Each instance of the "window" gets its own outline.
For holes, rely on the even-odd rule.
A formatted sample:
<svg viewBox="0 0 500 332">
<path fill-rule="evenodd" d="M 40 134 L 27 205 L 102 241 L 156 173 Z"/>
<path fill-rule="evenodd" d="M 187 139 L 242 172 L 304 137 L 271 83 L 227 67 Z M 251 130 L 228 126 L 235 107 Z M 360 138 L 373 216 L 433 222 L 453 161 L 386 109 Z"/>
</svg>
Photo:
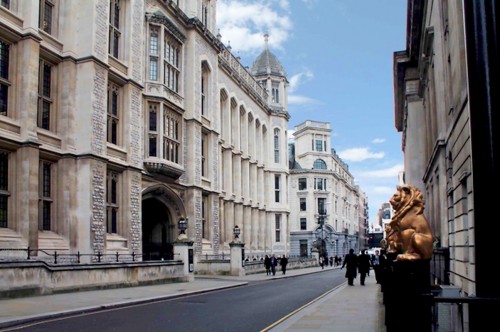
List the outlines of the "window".
<svg viewBox="0 0 500 332">
<path fill-rule="evenodd" d="M 40 217 L 39 229 L 45 231 L 51 231 L 52 215 L 52 206 L 53 202 L 52 193 L 52 168 L 53 164 L 47 161 L 40 161 L 39 180 L 39 197 L 40 201 L 39 210 L 39 219 Z"/>
<path fill-rule="evenodd" d="M 159 36 L 158 29 L 153 27 L 152 27 L 150 31 L 150 36 L 149 59 L 149 76 L 150 80 L 155 81 L 159 80 L 158 79 L 158 69 L 159 53 L 158 44 L 159 40 Z"/>
<path fill-rule="evenodd" d="M 326 199 L 324 198 L 319 198 L 317 199 L 318 207 L 318 214 L 326 214 Z"/>
<path fill-rule="evenodd" d="M 280 189 L 281 179 L 280 175 L 275 175 L 275 202 L 278 203 L 280 202 Z"/>
<path fill-rule="evenodd" d="M 147 120 L 148 136 L 147 146 L 148 156 L 151 157 L 160 157 L 164 159 L 179 164 L 180 154 L 180 139 L 181 123 L 182 117 L 164 104 L 162 109 L 159 103 L 149 103 Z M 162 151 L 161 155 L 159 155 L 159 151 Z M 161 123 L 159 123 L 159 119 L 161 119 Z"/>
<path fill-rule="evenodd" d="M 38 127 L 48 130 L 52 129 L 51 128 L 51 112 L 52 104 L 51 91 L 52 81 L 51 83 L 52 75 L 53 65 L 42 59 L 40 59 L 39 64 L 39 79 L 38 100 L 38 104 L 37 123 Z"/>
<path fill-rule="evenodd" d="M 120 0 L 110 0 L 110 4 L 109 27 L 109 38 L 108 53 L 117 59 L 119 55 L 119 47 L 121 34 L 120 29 Z"/>
<path fill-rule="evenodd" d="M 206 26 L 208 26 L 209 10 L 209 1 L 207 0 L 203 0 L 202 3 L 202 11 L 201 15 L 202 19 L 202 23 Z"/>
<path fill-rule="evenodd" d="M 1 0 L 0 5 L 8 9 L 10 9 L 10 0 Z"/>
<path fill-rule="evenodd" d="M 9 154 L 6 152 L 0 151 L 0 228 L 8 228 L 8 200 L 10 195 L 8 186 L 8 182 L 9 176 L 8 178 L 9 169 L 8 165 L 9 159 Z"/>
<path fill-rule="evenodd" d="M 114 144 L 118 144 L 119 126 L 119 88 L 116 84 L 110 83 L 108 85 L 108 92 L 107 99 L 108 97 L 107 106 L 107 141 Z"/>
<path fill-rule="evenodd" d="M 179 163 L 179 146 L 180 148 L 179 126 L 181 117 L 176 113 L 169 109 L 168 107 L 164 106 L 163 115 L 163 159 L 176 163 Z"/>
<path fill-rule="evenodd" d="M 208 112 L 208 104 L 209 106 L 208 97 L 209 75 L 208 65 L 205 63 L 203 63 L 201 69 L 202 74 L 201 75 L 201 115 L 203 116 L 207 116 Z"/>
<path fill-rule="evenodd" d="M 306 211 L 306 198 L 300 198 L 300 211 Z"/>
<path fill-rule="evenodd" d="M 275 129 L 274 132 L 274 161 L 275 163 L 279 163 L 280 161 L 280 139 L 279 134 L 280 136 L 280 131 L 279 129 Z"/>
<path fill-rule="evenodd" d="M 320 152 L 323 151 L 322 146 L 322 141 L 320 140 L 316 140 L 315 143 L 315 150 Z"/>
<path fill-rule="evenodd" d="M 40 7 L 39 11 L 40 15 L 39 20 L 39 28 L 46 32 L 46 33 L 51 34 L 52 32 L 53 19 L 54 5 L 53 1 L 49 0 L 41 0 L 40 3 Z"/>
<path fill-rule="evenodd" d="M 298 181 L 298 190 L 306 190 L 307 188 L 307 179 L 305 178 L 299 178 Z"/>
<path fill-rule="evenodd" d="M 118 207 L 118 174 L 115 172 L 107 170 L 106 195 L 106 233 L 117 233 Z"/>
<path fill-rule="evenodd" d="M 208 158 L 208 136 L 206 133 L 202 133 L 201 152 L 201 172 L 202 177 L 207 177 L 208 175 L 207 156 Z"/>
<path fill-rule="evenodd" d="M 176 41 L 173 37 L 169 32 L 165 31 L 164 46 L 164 84 L 171 90 L 177 93 L 179 92 L 180 63 L 180 43 Z"/>
<path fill-rule="evenodd" d="M 0 40 L 0 115 L 7 116 L 8 104 L 8 89 L 10 85 L 9 78 L 9 61 L 10 45 Z"/>
<path fill-rule="evenodd" d="M 275 242 L 281 242 L 281 215 L 277 214 L 275 216 L 275 233 L 276 239 L 275 237 Z"/>
<path fill-rule="evenodd" d="M 322 159 L 318 159 L 316 160 L 315 160 L 313 165 L 313 169 L 327 169 L 326 163 Z"/>
<path fill-rule="evenodd" d="M 274 103 L 278 103 L 280 102 L 279 91 L 279 83 L 272 82 L 272 100 Z"/>
<path fill-rule="evenodd" d="M 201 211 L 202 215 L 202 234 L 201 234 L 203 239 L 207 239 L 207 217 L 208 197 L 207 195 L 203 195 L 202 200 L 202 207 Z"/>
<path fill-rule="evenodd" d="M 316 190 L 323 191 L 327 189 L 326 186 L 326 179 L 322 178 L 315 178 L 314 181 L 314 189 Z"/>
<path fill-rule="evenodd" d="M 307 228 L 307 219 L 305 218 L 300 218 L 300 230 L 306 230 Z"/>
<path fill-rule="evenodd" d="M 150 157 L 157 157 L 157 141 L 158 137 L 157 126 L 157 120 L 159 104 L 149 104 L 149 113 L 147 118 L 148 120 L 148 141 L 149 149 L 148 149 Z"/>
</svg>

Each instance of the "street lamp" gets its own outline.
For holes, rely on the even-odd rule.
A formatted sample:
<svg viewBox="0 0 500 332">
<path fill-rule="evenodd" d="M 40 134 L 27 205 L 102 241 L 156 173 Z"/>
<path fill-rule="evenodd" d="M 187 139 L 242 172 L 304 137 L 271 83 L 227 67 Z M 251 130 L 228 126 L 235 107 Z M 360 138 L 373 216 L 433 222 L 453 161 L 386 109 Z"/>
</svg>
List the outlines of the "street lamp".
<svg viewBox="0 0 500 332">
<path fill-rule="evenodd" d="M 241 230 L 237 225 L 235 225 L 233 230 L 234 238 L 235 242 L 239 240 L 239 237 Z"/>
<path fill-rule="evenodd" d="M 326 212 L 323 207 L 319 212 L 318 219 L 318 223 L 321 228 L 321 241 L 320 252 L 320 256 L 324 256 L 325 255 L 325 251 L 324 232 L 324 226 L 326 214 Z"/>
<path fill-rule="evenodd" d="M 187 239 L 187 234 L 186 236 L 185 232 L 187 228 L 187 219 L 181 218 L 178 222 L 178 226 L 180 233 L 178 237 L 178 240 L 183 240 Z"/>
</svg>

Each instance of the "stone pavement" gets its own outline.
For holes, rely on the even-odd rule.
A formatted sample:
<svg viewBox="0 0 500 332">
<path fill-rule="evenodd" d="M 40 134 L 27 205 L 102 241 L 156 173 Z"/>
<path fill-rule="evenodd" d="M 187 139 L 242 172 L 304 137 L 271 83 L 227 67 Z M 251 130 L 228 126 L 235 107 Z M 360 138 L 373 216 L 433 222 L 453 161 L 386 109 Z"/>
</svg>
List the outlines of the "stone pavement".
<svg viewBox="0 0 500 332">
<path fill-rule="evenodd" d="M 279 273 L 272 277 L 266 276 L 264 273 L 240 277 L 218 276 L 208 278 L 197 276 L 193 282 L 172 283 L 157 285 L 79 292 L 9 299 L 0 299 L 0 331 L 8 331 L 8 328 L 18 324 L 35 321 L 41 318 L 59 317 L 74 314 L 155 301 L 167 298 L 178 297 L 188 294 L 207 292 L 223 288 L 244 286 L 250 281 L 261 280 L 273 278 L 285 278 L 310 273 L 320 273 L 333 268 L 327 268 L 315 267 L 295 270 L 288 270 L 286 276 Z M 355 280 L 355 286 L 349 286 L 345 283 L 333 289 L 329 292 L 266 328 L 262 332 L 279 332 L 283 331 L 294 332 L 321 331 L 351 332 L 385 332 L 384 315 L 384 307 L 382 303 L 382 294 L 373 274 L 365 282 L 366 286 L 359 286 L 359 278 Z"/>
</svg>

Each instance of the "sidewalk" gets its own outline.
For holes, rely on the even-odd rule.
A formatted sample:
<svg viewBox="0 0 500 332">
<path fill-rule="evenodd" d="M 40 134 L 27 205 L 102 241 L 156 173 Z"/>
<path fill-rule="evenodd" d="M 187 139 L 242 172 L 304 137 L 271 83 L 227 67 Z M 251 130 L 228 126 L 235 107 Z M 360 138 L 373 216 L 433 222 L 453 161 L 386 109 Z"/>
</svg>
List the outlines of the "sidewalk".
<svg viewBox="0 0 500 332">
<path fill-rule="evenodd" d="M 195 277 L 194 282 L 177 283 L 103 290 L 90 291 L 0 300 L 0 329 L 4 329 L 17 324 L 35 321 L 42 317 L 59 317 L 84 312 L 88 312 L 140 303 L 150 302 L 167 298 L 178 297 L 188 294 L 207 292 L 223 288 L 244 286 L 250 281 L 269 279 L 264 273 L 239 277 L 220 276 L 212 277 Z M 373 275 L 366 279 L 366 286 L 360 286 L 358 277 L 354 287 L 347 287 L 345 283 L 323 296 L 284 318 L 262 331 L 277 332 L 285 331 L 294 332 L 319 331 L 353 332 L 374 331 L 385 332 L 384 317 L 384 308 L 379 285 L 375 283 L 375 279 Z M 303 269 L 288 270 L 286 275 L 277 275 L 271 278 L 285 278 L 310 273 L 319 273 L 333 268 L 323 270 L 319 267 Z"/>
</svg>

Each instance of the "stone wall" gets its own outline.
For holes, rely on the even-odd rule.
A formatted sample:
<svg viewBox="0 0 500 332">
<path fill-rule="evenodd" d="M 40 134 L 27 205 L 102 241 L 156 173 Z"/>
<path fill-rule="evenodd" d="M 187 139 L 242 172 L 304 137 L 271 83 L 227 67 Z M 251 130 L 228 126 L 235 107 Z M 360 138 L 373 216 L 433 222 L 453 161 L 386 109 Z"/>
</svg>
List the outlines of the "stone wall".
<svg viewBox="0 0 500 332">
<path fill-rule="evenodd" d="M 15 297 L 52 294 L 57 293 L 136 286 L 174 282 L 189 282 L 188 277 L 183 274 L 183 263 L 179 261 L 171 262 L 148 262 L 88 264 L 59 266 L 49 265 L 43 262 L 13 262 L 0 264 L 0 297 Z"/>
</svg>

